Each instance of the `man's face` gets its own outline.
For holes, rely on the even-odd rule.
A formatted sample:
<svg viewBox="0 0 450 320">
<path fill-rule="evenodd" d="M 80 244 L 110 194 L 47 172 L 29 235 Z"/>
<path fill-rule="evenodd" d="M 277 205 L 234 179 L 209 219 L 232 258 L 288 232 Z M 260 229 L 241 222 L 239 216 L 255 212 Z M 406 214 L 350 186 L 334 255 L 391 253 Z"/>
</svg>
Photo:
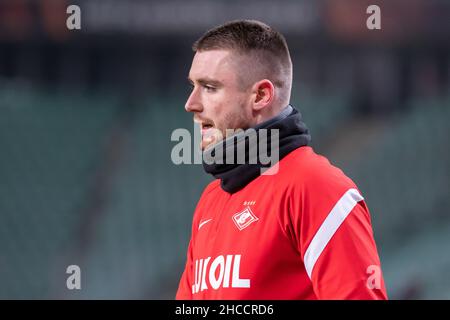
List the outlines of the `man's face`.
<svg viewBox="0 0 450 320">
<path fill-rule="evenodd" d="M 246 129 L 253 125 L 252 120 L 251 97 L 251 88 L 243 88 L 242 81 L 239 81 L 239 68 L 235 53 L 227 50 L 209 50 L 195 53 L 189 75 L 189 81 L 193 87 L 192 91 L 186 103 L 185 107 L 186 111 L 194 113 L 194 121 L 200 124 L 202 136 L 201 149 L 203 150 L 208 146 L 216 143 L 231 133 L 225 129 Z"/>
</svg>

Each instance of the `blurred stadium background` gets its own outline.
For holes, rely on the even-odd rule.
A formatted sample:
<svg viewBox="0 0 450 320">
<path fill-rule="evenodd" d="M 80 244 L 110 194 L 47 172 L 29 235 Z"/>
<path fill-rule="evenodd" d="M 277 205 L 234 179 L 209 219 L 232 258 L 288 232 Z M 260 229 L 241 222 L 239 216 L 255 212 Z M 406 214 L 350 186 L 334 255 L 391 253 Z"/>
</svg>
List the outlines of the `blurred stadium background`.
<svg viewBox="0 0 450 320">
<path fill-rule="evenodd" d="M 0 299 L 173 299 L 184 264 L 193 210 L 203 188 L 212 179 L 203 172 L 201 165 L 174 165 L 169 157 L 175 143 L 170 140 L 171 132 L 178 127 L 193 131 L 192 116 L 184 112 L 184 103 L 189 91 L 186 79 L 192 58 L 191 43 L 210 27 L 233 19 L 250 18 L 263 20 L 284 33 L 289 43 L 294 65 L 294 83 L 292 103 L 300 109 L 312 133 L 314 148 L 342 168 L 359 185 L 371 210 L 374 229 L 389 295 L 393 299 L 450 299 L 450 2 L 445 0 L 401 1 L 330 0 L 314 1 L 188 1 L 50 0 L 46 1 L 2 0 L 0 4 Z M 380 5 L 382 30 L 369 32 L 366 27 L 366 8 L 371 4 Z M 80 265 L 82 290 L 66 289 L 66 267 L 73 264 Z M 66 7 L 75 3 L 81 7 L 81 30 L 68 31 Z"/>
</svg>

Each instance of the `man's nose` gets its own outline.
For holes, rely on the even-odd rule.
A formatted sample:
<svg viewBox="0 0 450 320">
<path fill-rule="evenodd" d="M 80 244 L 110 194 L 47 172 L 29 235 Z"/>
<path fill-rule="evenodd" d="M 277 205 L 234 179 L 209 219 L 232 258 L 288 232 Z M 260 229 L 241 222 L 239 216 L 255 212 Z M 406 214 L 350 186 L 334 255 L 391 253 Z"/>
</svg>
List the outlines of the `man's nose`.
<svg viewBox="0 0 450 320">
<path fill-rule="evenodd" d="M 188 112 L 201 112 L 203 109 L 201 102 L 198 96 L 197 90 L 195 89 L 194 88 L 185 104 L 185 110 Z"/>
</svg>

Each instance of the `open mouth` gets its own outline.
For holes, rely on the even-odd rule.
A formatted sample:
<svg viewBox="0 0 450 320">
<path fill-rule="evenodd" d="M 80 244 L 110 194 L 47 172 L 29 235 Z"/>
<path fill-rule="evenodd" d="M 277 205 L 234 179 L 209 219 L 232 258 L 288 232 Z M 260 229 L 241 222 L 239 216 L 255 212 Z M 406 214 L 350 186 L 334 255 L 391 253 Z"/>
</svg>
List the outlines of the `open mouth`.
<svg viewBox="0 0 450 320">
<path fill-rule="evenodd" d="M 201 130 L 204 135 L 208 130 L 209 130 L 213 128 L 213 125 L 211 124 L 202 124 L 201 126 Z"/>
</svg>

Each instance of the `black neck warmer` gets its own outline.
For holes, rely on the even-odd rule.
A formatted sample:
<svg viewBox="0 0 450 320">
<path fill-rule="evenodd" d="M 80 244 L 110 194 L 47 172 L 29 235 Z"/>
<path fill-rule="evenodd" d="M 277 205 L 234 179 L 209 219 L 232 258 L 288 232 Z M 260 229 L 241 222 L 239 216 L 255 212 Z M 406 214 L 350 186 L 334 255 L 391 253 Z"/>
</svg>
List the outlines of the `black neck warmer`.
<svg viewBox="0 0 450 320">
<path fill-rule="evenodd" d="M 245 130 L 231 136 L 206 149 L 203 154 L 203 166 L 205 171 L 221 181 L 221 186 L 223 190 L 229 193 L 234 193 L 240 190 L 261 174 L 261 169 L 276 163 L 268 163 L 267 159 L 264 161 L 260 158 L 258 146 L 265 144 L 268 158 L 273 154 L 271 140 L 271 129 L 278 129 L 278 161 L 297 148 L 308 145 L 311 139 L 309 132 L 306 126 L 302 121 L 302 116 L 298 110 L 288 105 L 280 114 L 250 129 Z M 237 150 L 245 150 L 245 161 L 241 161 L 237 160 Z M 234 152 L 234 159 L 228 162 L 226 156 L 228 154 L 227 150 Z M 256 139 L 250 143 L 249 134 L 251 129 Z M 260 129 L 267 129 L 266 134 L 261 134 Z"/>
</svg>

